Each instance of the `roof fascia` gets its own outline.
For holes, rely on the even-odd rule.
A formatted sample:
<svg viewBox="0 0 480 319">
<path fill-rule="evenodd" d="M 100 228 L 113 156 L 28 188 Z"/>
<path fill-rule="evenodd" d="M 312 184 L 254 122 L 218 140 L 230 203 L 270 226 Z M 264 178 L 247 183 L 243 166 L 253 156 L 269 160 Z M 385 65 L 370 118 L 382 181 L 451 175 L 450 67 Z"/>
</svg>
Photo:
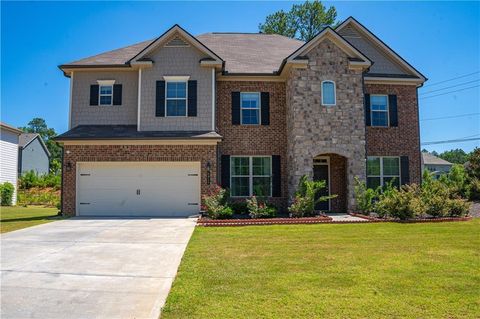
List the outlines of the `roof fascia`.
<svg viewBox="0 0 480 319">
<path fill-rule="evenodd" d="M 361 32 L 376 44 L 386 53 L 398 63 L 413 74 L 418 77 L 424 82 L 428 80 L 422 73 L 417 70 L 397 53 L 380 39 L 373 33 L 354 18 L 350 16 L 338 26 L 336 28 L 338 31 L 350 24 L 354 25 Z"/>
</svg>

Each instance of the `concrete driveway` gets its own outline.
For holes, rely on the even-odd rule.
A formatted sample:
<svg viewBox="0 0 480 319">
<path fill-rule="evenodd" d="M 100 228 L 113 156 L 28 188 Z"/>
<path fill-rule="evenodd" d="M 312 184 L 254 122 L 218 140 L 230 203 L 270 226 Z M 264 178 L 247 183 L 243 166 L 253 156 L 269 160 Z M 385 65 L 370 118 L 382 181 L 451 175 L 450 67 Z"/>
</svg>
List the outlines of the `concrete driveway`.
<svg viewBox="0 0 480 319">
<path fill-rule="evenodd" d="M 152 219 L 148 218 L 126 219 L 90 219 L 75 218 L 28 228 L 1 235 L 1 318 L 50 318 L 158 318 L 161 308 L 164 304 L 183 254 L 195 226 L 195 219 Z"/>
</svg>

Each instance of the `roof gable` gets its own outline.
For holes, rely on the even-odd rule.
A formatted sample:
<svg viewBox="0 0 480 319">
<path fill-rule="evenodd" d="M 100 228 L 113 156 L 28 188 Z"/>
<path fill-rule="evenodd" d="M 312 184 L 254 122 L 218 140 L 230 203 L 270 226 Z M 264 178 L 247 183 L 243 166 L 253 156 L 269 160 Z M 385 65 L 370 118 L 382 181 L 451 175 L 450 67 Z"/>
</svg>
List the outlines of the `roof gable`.
<svg viewBox="0 0 480 319">
<path fill-rule="evenodd" d="M 367 67 L 371 65 L 370 59 L 353 46 L 338 34 L 330 27 L 326 27 L 313 38 L 287 57 L 286 59 L 286 63 L 293 62 L 298 59 L 307 54 L 318 45 L 318 44 L 326 39 L 328 39 L 336 45 L 350 57 L 352 62 L 353 61 L 359 65 L 363 65 Z"/>
<path fill-rule="evenodd" d="M 36 139 L 38 139 L 38 140 L 48 157 L 50 157 L 50 153 L 43 140 L 39 134 L 37 133 L 22 133 L 19 137 L 19 146 L 22 150 L 26 148 L 29 145 Z"/>
<path fill-rule="evenodd" d="M 177 24 L 176 24 L 168 30 L 163 34 L 149 44 L 127 62 L 133 64 L 138 62 L 142 62 L 142 58 L 146 57 L 150 53 L 164 44 L 177 43 L 177 45 L 182 43 L 191 45 L 196 48 L 200 51 L 208 56 L 216 62 L 223 63 L 222 57 L 220 57 L 211 50 L 197 39 L 182 28 Z"/>
<path fill-rule="evenodd" d="M 398 74 L 401 76 L 405 76 L 405 75 L 418 78 L 423 82 L 427 80 L 426 77 L 412 66 L 399 55 L 353 17 L 349 17 L 336 28 L 336 31 L 354 45 L 360 48 L 366 54 L 371 56 L 369 57 L 375 61 L 372 68 L 367 75 L 376 76 L 380 76 L 382 72 L 388 74 L 389 69 L 391 74 Z M 381 73 L 376 75 L 377 70 Z M 377 66 L 374 65 L 378 62 Z"/>
</svg>

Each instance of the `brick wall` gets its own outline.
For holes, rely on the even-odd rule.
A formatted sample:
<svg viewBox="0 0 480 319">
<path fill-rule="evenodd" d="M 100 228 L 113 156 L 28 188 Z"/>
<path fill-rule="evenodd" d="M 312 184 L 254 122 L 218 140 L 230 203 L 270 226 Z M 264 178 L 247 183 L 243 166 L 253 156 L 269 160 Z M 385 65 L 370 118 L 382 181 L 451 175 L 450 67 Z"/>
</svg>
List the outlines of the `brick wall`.
<svg viewBox="0 0 480 319">
<path fill-rule="evenodd" d="M 286 206 L 288 194 L 287 186 L 286 131 L 286 114 L 285 83 L 280 82 L 230 81 L 221 81 L 217 83 L 217 110 L 216 114 L 218 131 L 224 138 L 219 145 L 220 154 L 233 155 L 281 155 L 282 197 L 276 198 L 271 198 L 271 201 L 283 208 Z M 270 96 L 270 125 L 265 126 L 261 125 L 256 126 L 232 125 L 231 98 L 231 92 L 269 92 Z"/>
<path fill-rule="evenodd" d="M 208 191 L 206 162 L 211 162 L 211 183 L 214 184 L 216 179 L 216 145 L 66 145 L 64 149 L 63 188 L 63 204 L 62 211 L 64 215 L 75 216 L 76 168 L 76 162 L 115 161 L 191 161 L 201 162 L 201 193 L 204 194 Z M 67 171 L 66 166 L 67 162 L 71 164 L 71 170 Z"/>
<path fill-rule="evenodd" d="M 420 141 L 418 110 L 418 104 L 416 91 L 416 87 L 412 85 L 389 85 L 365 84 L 365 93 L 372 94 L 393 94 L 397 95 L 398 120 L 398 127 L 379 128 L 377 127 L 367 127 L 366 134 L 366 142 L 367 156 L 409 156 L 409 163 L 410 183 L 421 183 L 421 164 Z"/>
<path fill-rule="evenodd" d="M 328 155 L 330 158 L 330 194 L 334 195 L 335 194 L 339 196 L 331 200 L 331 210 L 335 212 L 346 212 L 347 208 L 346 201 L 347 203 L 347 184 L 346 173 L 347 165 L 346 158 L 342 156 L 335 154 L 323 154 L 321 155 Z"/>
</svg>

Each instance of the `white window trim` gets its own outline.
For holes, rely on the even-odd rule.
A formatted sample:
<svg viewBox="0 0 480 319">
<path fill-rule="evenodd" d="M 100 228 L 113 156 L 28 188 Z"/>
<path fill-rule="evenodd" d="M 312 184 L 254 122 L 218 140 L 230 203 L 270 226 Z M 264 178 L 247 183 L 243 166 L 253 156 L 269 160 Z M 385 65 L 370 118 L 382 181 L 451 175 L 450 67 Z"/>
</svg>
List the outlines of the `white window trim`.
<svg viewBox="0 0 480 319">
<path fill-rule="evenodd" d="M 240 95 L 240 121 L 241 125 L 253 126 L 257 126 L 261 125 L 261 93 L 259 92 L 241 92 Z M 259 113 L 258 120 L 258 124 L 244 124 L 243 121 L 243 114 L 242 110 L 244 109 L 257 110 L 257 108 Z M 257 94 L 259 98 L 258 108 L 246 107 L 244 108 L 242 105 L 242 95 L 244 94 Z"/>
<path fill-rule="evenodd" d="M 379 127 L 383 128 L 386 127 L 390 127 L 390 123 L 389 106 L 389 99 L 388 95 L 382 94 L 371 94 L 370 97 L 370 123 L 371 127 Z M 386 97 L 386 102 L 387 100 L 386 107 L 386 111 L 372 110 L 371 105 L 372 105 L 371 102 L 372 97 L 376 97 L 374 96 L 381 97 Z M 383 112 L 387 114 L 387 124 L 386 126 L 380 125 L 373 125 L 373 118 L 372 113 L 375 112 Z"/>
<path fill-rule="evenodd" d="M 165 82 L 165 102 L 164 107 L 165 117 L 180 118 L 184 117 L 188 117 L 188 82 L 189 76 L 164 76 Z M 168 90 L 167 90 L 169 81 L 170 82 L 183 82 L 185 83 L 185 87 L 186 93 L 185 98 L 168 98 L 167 95 Z M 185 115 L 176 115 L 170 116 L 168 115 L 167 106 L 167 101 L 169 100 L 185 100 Z"/>
<path fill-rule="evenodd" d="M 328 156 L 318 156 L 313 159 L 315 160 L 322 160 L 325 162 L 318 162 L 313 164 L 314 166 L 318 166 L 323 165 L 327 166 L 328 172 L 328 196 L 332 195 L 331 194 L 331 185 L 330 162 L 330 157 Z M 332 200 L 328 199 L 328 210 L 331 211 L 331 201 Z"/>
<path fill-rule="evenodd" d="M 266 155 L 258 155 L 250 156 L 246 155 L 242 156 L 241 154 L 236 156 L 230 156 L 230 172 L 231 170 L 230 177 L 230 190 L 232 187 L 232 182 L 233 178 L 238 177 L 249 177 L 249 196 L 237 196 L 231 195 L 231 197 L 236 198 L 244 198 L 253 196 L 253 177 L 270 177 L 270 193 L 267 197 L 272 197 L 273 192 L 272 163 L 272 156 Z M 254 157 L 266 158 L 270 158 L 270 175 L 253 175 L 253 159 Z M 232 164 L 233 158 L 249 158 L 249 175 L 233 175 L 232 170 Z"/>
<path fill-rule="evenodd" d="M 335 81 L 329 80 L 325 80 L 321 82 L 321 100 L 322 106 L 336 106 L 336 85 Z M 335 103 L 331 104 L 324 103 L 323 98 L 323 84 L 326 83 L 333 83 L 334 95 L 334 102 Z"/>
<path fill-rule="evenodd" d="M 115 80 L 97 80 L 98 85 L 99 85 L 98 104 L 100 106 L 112 106 L 113 104 L 113 93 Z M 101 94 L 101 87 L 103 86 L 110 86 L 112 87 L 111 94 Z M 110 104 L 101 104 L 101 96 L 111 96 Z"/>
<path fill-rule="evenodd" d="M 400 186 L 401 184 L 401 164 L 400 157 L 398 156 L 368 156 L 367 159 L 374 159 L 379 158 L 380 160 L 380 175 L 368 175 L 368 171 L 367 174 L 367 178 L 369 177 L 376 178 L 380 178 L 380 186 L 383 187 L 384 185 L 384 178 L 389 178 L 394 177 L 398 179 L 398 182 Z M 393 158 L 398 159 L 399 172 L 398 175 L 384 175 L 383 172 L 383 159 L 385 158 Z"/>
</svg>

